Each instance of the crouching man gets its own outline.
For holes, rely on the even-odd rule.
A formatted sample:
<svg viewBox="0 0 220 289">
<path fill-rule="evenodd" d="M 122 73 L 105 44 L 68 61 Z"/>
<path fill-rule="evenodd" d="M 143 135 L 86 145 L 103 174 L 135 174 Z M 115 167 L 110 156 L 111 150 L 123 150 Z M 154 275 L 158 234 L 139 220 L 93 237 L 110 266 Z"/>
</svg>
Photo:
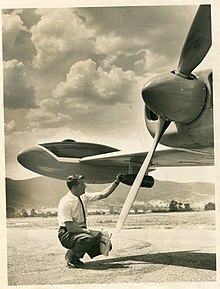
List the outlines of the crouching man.
<svg viewBox="0 0 220 289">
<path fill-rule="evenodd" d="M 119 174 L 111 185 L 101 192 L 93 193 L 89 193 L 85 192 L 86 186 L 84 182 L 84 177 L 80 175 L 72 175 L 67 178 L 67 184 L 69 191 L 60 201 L 58 207 L 58 218 L 59 226 L 58 237 L 63 247 L 68 249 L 66 253 L 65 258 L 68 267 L 75 268 L 79 268 L 83 267 L 84 263 L 80 260 L 86 253 L 92 258 L 101 254 L 100 250 L 100 246 L 101 232 L 88 229 L 86 222 L 87 210 L 87 206 L 90 201 L 94 201 L 106 198 L 116 189 L 120 182 L 121 173 Z"/>
</svg>

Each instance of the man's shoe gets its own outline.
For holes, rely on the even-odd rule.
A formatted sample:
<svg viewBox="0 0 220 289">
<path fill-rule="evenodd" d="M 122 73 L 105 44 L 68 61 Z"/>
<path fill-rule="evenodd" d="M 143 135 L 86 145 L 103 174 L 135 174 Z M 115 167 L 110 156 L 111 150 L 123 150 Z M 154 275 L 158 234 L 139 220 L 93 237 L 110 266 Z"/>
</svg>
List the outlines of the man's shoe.
<svg viewBox="0 0 220 289">
<path fill-rule="evenodd" d="M 80 261 L 76 263 L 67 262 L 67 267 L 72 268 L 83 268 L 85 264 L 82 262 Z"/>
<path fill-rule="evenodd" d="M 80 260 L 77 256 L 73 254 L 72 250 L 68 250 L 65 256 L 65 260 L 67 261 L 67 266 L 70 268 L 82 268 L 84 267 L 84 263 L 81 261 Z"/>
<path fill-rule="evenodd" d="M 78 257 L 74 257 L 74 262 L 73 262 L 76 267 L 79 268 L 83 268 L 85 264 L 83 264 L 85 263 L 81 261 Z"/>
<path fill-rule="evenodd" d="M 77 268 L 73 263 L 69 262 L 67 262 L 67 267 L 72 268 Z"/>
<path fill-rule="evenodd" d="M 70 262 L 67 262 L 67 266 L 71 268 L 82 268 L 84 267 L 84 263 L 81 261 L 80 260 L 77 256 L 74 256 Z"/>
<path fill-rule="evenodd" d="M 72 258 L 75 256 L 72 250 L 70 249 L 68 249 L 65 255 L 65 261 L 66 259 L 67 263 L 71 263 Z"/>
</svg>

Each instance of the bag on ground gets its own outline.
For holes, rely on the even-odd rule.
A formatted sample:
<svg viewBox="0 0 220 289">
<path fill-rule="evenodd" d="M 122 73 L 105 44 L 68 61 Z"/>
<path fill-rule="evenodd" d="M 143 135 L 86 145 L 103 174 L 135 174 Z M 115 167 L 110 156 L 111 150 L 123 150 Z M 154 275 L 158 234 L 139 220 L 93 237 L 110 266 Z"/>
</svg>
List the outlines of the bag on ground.
<svg viewBox="0 0 220 289">
<path fill-rule="evenodd" d="M 111 233 L 110 236 L 108 231 L 103 231 L 100 233 L 102 233 L 100 241 L 100 251 L 103 255 L 108 256 L 111 246 Z"/>
</svg>

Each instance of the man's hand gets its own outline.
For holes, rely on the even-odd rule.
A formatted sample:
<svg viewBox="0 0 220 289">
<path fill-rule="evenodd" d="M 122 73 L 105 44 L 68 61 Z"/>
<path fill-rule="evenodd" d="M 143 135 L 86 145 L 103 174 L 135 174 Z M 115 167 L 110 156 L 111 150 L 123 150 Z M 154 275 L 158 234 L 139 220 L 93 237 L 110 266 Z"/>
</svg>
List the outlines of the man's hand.
<svg viewBox="0 0 220 289">
<path fill-rule="evenodd" d="M 100 240 L 102 235 L 101 231 L 91 230 L 90 229 L 90 234 L 97 239 Z"/>
<path fill-rule="evenodd" d="M 112 194 L 119 184 L 123 175 L 121 173 L 117 175 L 116 178 L 113 183 L 109 184 L 111 185 L 109 186 L 100 193 L 99 201 L 101 199 L 107 198 L 107 197 Z"/>
<path fill-rule="evenodd" d="M 90 230 L 88 229 L 83 228 L 83 233 L 91 234 Z"/>
</svg>

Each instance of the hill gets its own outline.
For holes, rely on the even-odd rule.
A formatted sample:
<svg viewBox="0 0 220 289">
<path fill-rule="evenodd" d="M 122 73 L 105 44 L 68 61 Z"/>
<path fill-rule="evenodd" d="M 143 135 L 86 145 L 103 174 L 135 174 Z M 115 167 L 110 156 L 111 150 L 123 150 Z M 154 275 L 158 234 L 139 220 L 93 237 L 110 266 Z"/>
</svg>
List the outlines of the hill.
<svg viewBox="0 0 220 289">
<path fill-rule="evenodd" d="M 25 180 L 14 180 L 7 178 L 6 181 L 6 198 L 7 206 L 11 206 L 15 208 L 30 208 L 51 207 L 56 207 L 61 197 L 68 191 L 64 181 L 43 177 L 34 178 Z M 192 205 L 201 203 L 214 202 L 215 188 L 213 183 L 198 182 L 194 183 L 183 183 L 155 180 L 155 185 L 151 188 L 145 189 L 141 188 L 135 201 L 141 201 L 145 202 L 154 201 L 159 201 L 167 203 L 170 203 L 171 200 L 175 200 L 179 202 L 187 202 Z M 95 204 L 99 206 L 99 207 L 108 205 L 108 206 L 117 204 L 122 205 L 126 197 L 130 187 L 126 185 L 121 184 L 112 195 L 106 200 L 102 200 Z M 90 192 L 99 191 L 107 187 L 107 184 L 98 185 L 96 184 L 88 184 L 86 190 Z"/>
</svg>

